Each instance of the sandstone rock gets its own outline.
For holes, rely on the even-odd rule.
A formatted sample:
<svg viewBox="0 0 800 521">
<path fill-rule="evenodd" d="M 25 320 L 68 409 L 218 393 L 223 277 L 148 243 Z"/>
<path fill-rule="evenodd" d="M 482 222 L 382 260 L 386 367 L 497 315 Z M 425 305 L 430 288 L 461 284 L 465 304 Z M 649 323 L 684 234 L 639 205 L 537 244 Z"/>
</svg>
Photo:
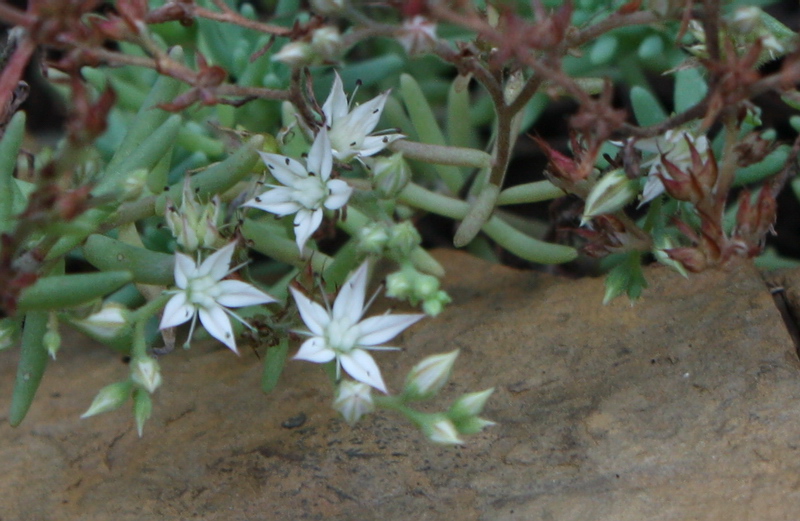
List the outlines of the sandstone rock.
<svg viewBox="0 0 800 521">
<path fill-rule="evenodd" d="M 241 359 L 215 344 L 201 344 L 161 359 L 165 384 L 156 392 L 154 415 L 139 440 L 129 410 L 79 420 L 98 388 L 125 377 L 128 369 L 107 351 L 76 337 L 50 366 L 30 415 L 18 429 L 0 425 L 0 517 L 4 520 L 337 520 L 530 520 L 579 521 L 795 520 L 800 506 L 800 364 L 779 313 L 757 271 L 749 265 L 685 279 L 664 268 L 647 269 L 650 288 L 634 307 L 621 298 L 604 307 L 602 280 L 567 280 L 490 265 L 453 251 L 438 254 L 448 269 L 446 287 L 455 301 L 437 320 L 424 320 L 403 336 L 406 352 L 377 355 L 390 388 L 398 389 L 407 370 L 424 355 L 461 348 L 453 378 L 440 397 L 440 409 L 462 392 L 497 387 L 483 415 L 499 423 L 455 449 L 429 445 L 415 429 L 387 413 L 372 415 L 351 429 L 330 409 L 331 392 L 318 365 L 291 361 L 277 391 L 267 396 L 259 390 L 261 363 L 244 347 Z M 0 352 L 1 411 L 7 411 L 17 353 Z"/>
</svg>

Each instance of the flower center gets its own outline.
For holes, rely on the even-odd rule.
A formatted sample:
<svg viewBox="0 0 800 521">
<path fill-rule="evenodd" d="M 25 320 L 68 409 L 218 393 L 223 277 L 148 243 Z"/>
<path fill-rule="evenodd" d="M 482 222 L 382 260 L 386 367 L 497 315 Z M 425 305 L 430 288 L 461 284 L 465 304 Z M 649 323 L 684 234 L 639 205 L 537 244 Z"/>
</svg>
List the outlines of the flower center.
<svg viewBox="0 0 800 521">
<path fill-rule="evenodd" d="M 208 275 L 200 277 L 189 279 L 186 290 L 187 300 L 193 305 L 207 309 L 212 308 L 215 304 L 215 300 L 221 293 L 218 285 L 218 281 Z"/>
<path fill-rule="evenodd" d="M 323 180 L 318 176 L 310 176 L 300 179 L 294 183 L 292 197 L 297 202 L 307 209 L 314 210 L 320 208 L 326 199 L 327 189 Z"/>
<path fill-rule="evenodd" d="M 335 351 L 345 353 L 350 351 L 356 347 L 357 340 L 360 336 L 360 331 L 357 324 L 350 324 L 349 321 L 345 321 L 341 320 L 332 320 L 327 327 L 326 332 L 326 338 L 329 348 Z"/>
</svg>

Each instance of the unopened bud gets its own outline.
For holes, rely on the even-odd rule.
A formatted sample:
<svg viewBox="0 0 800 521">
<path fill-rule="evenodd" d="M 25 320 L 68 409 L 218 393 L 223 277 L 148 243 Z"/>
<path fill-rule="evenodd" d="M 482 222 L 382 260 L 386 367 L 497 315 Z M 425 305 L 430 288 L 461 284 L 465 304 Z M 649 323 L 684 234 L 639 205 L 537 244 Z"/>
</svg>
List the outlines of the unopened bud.
<svg viewBox="0 0 800 521">
<path fill-rule="evenodd" d="M 82 320 L 76 320 L 71 323 L 76 326 L 82 331 L 94 339 L 102 342 L 114 339 L 128 326 L 128 319 L 130 315 L 130 311 L 124 306 L 118 303 L 110 302 L 105 304 L 99 311 Z"/>
<path fill-rule="evenodd" d="M 406 259 L 410 254 L 421 242 L 421 237 L 413 224 L 409 221 L 404 221 L 393 226 L 390 233 L 390 237 L 387 245 L 394 258 L 398 260 Z"/>
<path fill-rule="evenodd" d="M 343 9 L 344 5 L 344 0 L 311 0 L 311 5 L 313 10 L 318 13 L 325 15 L 334 14 L 338 12 Z"/>
<path fill-rule="evenodd" d="M 404 395 L 410 399 L 426 399 L 438 393 L 447 382 L 450 377 L 454 363 L 459 353 L 459 349 L 452 352 L 434 355 L 427 357 L 414 366 L 407 376 L 404 391 Z"/>
<path fill-rule="evenodd" d="M 435 443 L 451 445 L 456 444 L 463 444 L 464 442 L 459 438 L 459 434 L 455 426 L 451 420 L 445 417 L 439 419 L 423 426 L 423 431 L 430 441 Z"/>
<path fill-rule="evenodd" d="M 411 294 L 412 287 L 412 283 L 405 269 L 391 274 L 386 279 L 386 295 L 391 298 L 404 299 L 408 298 Z"/>
<path fill-rule="evenodd" d="M 360 252 L 371 254 L 381 254 L 385 248 L 389 238 L 387 227 L 383 223 L 375 222 L 367 225 L 359 231 L 357 248 Z"/>
<path fill-rule="evenodd" d="M 386 199 L 391 199 L 396 197 L 406 186 L 411 178 L 411 172 L 401 153 L 396 153 L 388 157 L 380 157 L 375 160 L 373 167 L 373 187 L 379 197 Z"/>
<path fill-rule="evenodd" d="M 145 169 L 137 169 L 127 174 L 123 182 L 122 187 L 123 192 L 122 199 L 126 201 L 136 200 L 141 196 L 147 184 L 148 171 Z"/>
<path fill-rule="evenodd" d="M 149 394 L 139 389 L 134 392 L 134 416 L 136 421 L 138 436 L 141 438 L 143 434 L 143 428 L 146 421 L 150 418 L 152 411 L 152 401 Z"/>
<path fill-rule="evenodd" d="M 360 382 L 349 380 L 344 380 L 339 383 L 333 403 L 333 408 L 340 412 L 349 425 L 353 425 L 365 414 L 374 411 L 375 407 L 371 393 L 371 386 Z"/>
<path fill-rule="evenodd" d="M 616 169 L 604 175 L 594 186 L 587 197 L 583 216 L 580 225 L 586 224 L 592 217 L 616 212 L 622 209 L 637 196 L 636 182 L 628 178 L 622 169 Z"/>
<path fill-rule="evenodd" d="M 0 320 L 0 350 L 6 349 L 14 345 L 17 336 L 18 330 L 14 320 L 11 318 L 7 317 Z"/>
<path fill-rule="evenodd" d="M 283 46 L 272 58 L 273 61 L 279 61 L 293 67 L 300 67 L 309 65 L 313 62 L 315 55 L 314 51 L 311 45 L 306 42 L 299 41 L 295 42 L 290 42 Z"/>
<path fill-rule="evenodd" d="M 414 56 L 431 50 L 435 47 L 436 41 L 436 24 L 424 17 L 419 15 L 411 19 L 404 22 L 397 34 L 397 39 L 409 56 Z"/>
<path fill-rule="evenodd" d="M 131 363 L 131 380 L 137 385 L 141 387 L 151 394 L 161 385 L 162 379 L 158 362 L 152 357 L 147 356 L 134 359 Z"/>
<path fill-rule="evenodd" d="M 110 384 L 99 391 L 89 408 L 80 418 L 85 418 L 117 409 L 130 397 L 132 388 L 132 382 L 127 381 Z"/>
<path fill-rule="evenodd" d="M 338 29 L 330 26 L 326 26 L 318 29 L 313 32 L 311 43 L 311 47 L 314 53 L 324 60 L 329 61 L 335 61 L 340 55 L 342 42 L 341 35 Z"/>
<path fill-rule="evenodd" d="M 449 417 L 459 419 L 479 415 L 482 411 L 488 399 L 494 391 L 494 388 L 490 388 L 483 391 L 468 393 L 461 396 L 452 406 L 448 414 Z"/>
</svg>

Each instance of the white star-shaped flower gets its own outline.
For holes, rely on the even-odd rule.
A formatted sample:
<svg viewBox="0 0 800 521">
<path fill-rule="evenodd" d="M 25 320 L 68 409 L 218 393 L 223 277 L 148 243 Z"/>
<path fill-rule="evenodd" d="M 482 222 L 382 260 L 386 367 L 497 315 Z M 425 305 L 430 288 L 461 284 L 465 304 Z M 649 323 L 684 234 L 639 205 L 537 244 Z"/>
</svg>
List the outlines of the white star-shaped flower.
<svg viewBox="0 0 800 521">
<path fill-rule="evenodd" d="M 228 309 L 275 302 L 274 298 L 249 284 L 236 280 L 222 280 L 236 268 L 230 271 L 229 267 L 236 244 L 230 243 L 208 257 L 199 265 L 188 255 L 177 253 L 174 272 L 175 283 L 178 289 L 166 304 L 159 328 L 163 329 L 177 326 L 192 319 L 189 339 L 191 339 L 198 315 L 207 332 L 238 354 L 229 316 L 233 317 L 249 327 L 238 315 Z"/>
<path fill-rule="evenodd" d="M 424 314 L 404 314 L 392 315 L 388 313 L 362 320 L 365 310 L 365 292 L 367 281 L 367 262 L 357 269 L 343 285 L 332 307 L 328 309 L 313 301 L 294 288 L 290 288 L 301 316 L 309 331 L 297 331 L 310 337 L 301 346 L 294 358 L 323 364 L 336 359 L 338 378 L 342 367 L 352 378 L 386 393 L 387 391 L 378 367 L 368 350 L 395 350 L 400 348 L 379 345 L 390 340 L 425 316 Z"/>
<path fill-rule="evenodd" d="M 658 174 L 670 178 L 667 170 L 663 165 L 662 158 L 666 159 L 680 169 L 690 167 L 692 163 L 690 148 L 690 143 L 703 159 L 707 158 L 709 147 L 708 139 L 703 135 L 697 136 L 686 130 L 668 130 L 665 134 L 651 138 L 636 140 L 634 147 L 645 152 L 658 154 L 641 165 L 649 168 L 647 180 L 643 189 L 640 206 L 650 201 L 664 192 L 664 186 Z"/>
<path fill-rule="evenodd" d="M 347 202 L 353 190 L 344 180 L 330 179 L 332 168 L 332 159 L 331 146 L 327 130 L 323 127 L 316 136 L 308 155 L 305 167 L 298 161 L 282 155 L 267 153 L 259 153 L 273 176 L 282 185 L 270 185 L 271 189 L 246 202 L 243 206 L 254 207 L 281 216 L 295 214 L 294 227 L 297 245 L 302 253 L 305 244 L 321 223 L 323 216 L 323 208 L 334 210 L 342 208 Z"/>
<path fill-rule="evenodd" d="M 395 133 L 374 135 L 373 131 L 377 125 L 389 94 L 389 90 L 367 102 L 357 106 L 351 110 L 347 99 L 345 95 L 341 79 L 336 72 L 334 82 L 330 93 L 322 108 L 328 128 L 333 156 L 339 161 L 346 162 L 354 158 L 369 157 L 381 151 L 390 143 L 405 136 Z"/>
</svg>

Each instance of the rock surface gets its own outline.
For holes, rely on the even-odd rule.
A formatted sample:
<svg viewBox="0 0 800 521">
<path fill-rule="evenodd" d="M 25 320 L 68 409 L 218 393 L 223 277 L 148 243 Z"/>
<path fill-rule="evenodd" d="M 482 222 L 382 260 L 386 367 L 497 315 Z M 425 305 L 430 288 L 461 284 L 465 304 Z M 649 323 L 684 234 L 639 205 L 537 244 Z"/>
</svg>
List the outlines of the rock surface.
<svg viewBox="0 0 800 521">
<path fill-rule="evenodd" d="M 647 270 L 650 287 L 634 307 L 622 298 L 602 307 L 602 280 L 566 280 L 489 265 L 456 252 L 437 254 L 448 269 L 446 287 L 455 301 L 437 320 L 424 320 L 404 335 L 405 352 L 377 355 L 390 388 L 398 389 L 407 370 L 424 355 L 461 348 L 454 375 L 438 401 L 440 409 L 462 392 L 497 387 L 483 415 L 499 423 L 457 449 L 432 446 L 413 428 L 389 414 L 377 413 L 350 429 L 330 408 L 331 392 L 318 365 L 290 361 L 279 388 L 270 396 L 260 392 L 261 363 L 245 347 L 241 359 L 216 345 L 199 345 L 161 360 L 165 383 L 155 395 L 153 417 L 139 440 L 128 409 L 81 421 L 79 417 L 100 387 L 126 377 L 127 368 L 109 357 L 109 352 L 78 339 L 49 368 L 28 419 L 16 430 L 0 424 L 0 520 L 332 520 L 639 521 L 694 520 L 759 521 L 796 520 L 800 503 L 800 363 L 772 299 L 757 271 L 749 265 L 685 279 L 663 268 Z M 7 411 L 17 354 L 0 352 L 1 411 Z"/>
</svg>

